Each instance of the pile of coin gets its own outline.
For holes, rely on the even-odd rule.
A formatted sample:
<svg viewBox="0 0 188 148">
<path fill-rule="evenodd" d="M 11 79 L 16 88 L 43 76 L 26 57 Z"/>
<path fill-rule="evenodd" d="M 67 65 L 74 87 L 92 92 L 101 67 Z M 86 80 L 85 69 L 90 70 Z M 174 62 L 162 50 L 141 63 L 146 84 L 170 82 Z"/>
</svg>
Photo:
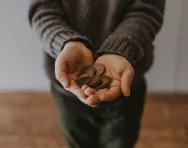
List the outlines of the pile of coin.
<svg viewBox="0 0 188 148">
<path fill-rule="evenodd" d="M 79 85 L 81 88 L 83 85 L 87 85 L 97 90 L 107 88 L 109 87 L 113 80 L 112 78 L 108 76 L 104 76 L 103 74 L 105 73 L 105 66 L 102 64 L 96 63 L 98 64 L 91 65 L 84 68 L 78 73 L 76 77 L 72 76 L 71 78 L 75 80 L 78 86 Z"/>
</svg>

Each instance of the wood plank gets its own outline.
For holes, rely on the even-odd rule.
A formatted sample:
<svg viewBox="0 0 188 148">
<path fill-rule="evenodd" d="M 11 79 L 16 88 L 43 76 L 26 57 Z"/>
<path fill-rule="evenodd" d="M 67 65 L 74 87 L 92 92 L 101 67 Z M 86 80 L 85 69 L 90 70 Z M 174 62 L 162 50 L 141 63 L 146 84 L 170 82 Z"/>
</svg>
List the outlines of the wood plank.
<svg viewBox="0 0 188 148">
<path fill-rule="evenodd" d="M 147 95 L 147 99 L 149 99 L 149 102 L 161 103 L 165 103 L 174 104 L 174 103 L 176 104 L 180 103 L 180 104 L 184 103 L 188 103 L 188 94 L 186 93 L 165 93 L 159 94 L 161 93 L 154 93 L 156 94 L 152 93 L 154 94 L 149 94 Z"/>
<path fill-rule="evenodd" d="M 56 111 L 52 97 L 49 93 L 0 93 L 0 147 L 7 148 L 50 148 L 58 148 L 63 147 L 62 135 L 59 124 L 57 118 Z M 163 95 L 159 94 L 148 94 L 144 110 L 144 115 L 142 120 L 142 124 L 139 142 L 138 141 L 137 148 L 183 148 L 188 147 L 188 118 L 187 114 L 188 110 L 188 95 L 177 95 L 167 94 Z"/>
<path fill-rule="evenodd" d="M 183 143 L 176 141 L 141 141 L 143 142 L 139 142 L 136 147 L 137 148 L 186 148 L 188 147 L 188 143 L 187 142 Z"/>
<path fill-rule="evenodd" d="M 183 128 L 163 128 L 159 127 L 155 128 L 146 128 L 148 127 L 144 128 L 145 127 L 141 128 L 140 137 L 141 142 L 143 139 L 144 141 L 147 140 L 151 141 L 156 140 L 162 140 L 160 141 L 164 140 L 179 141 L 184 142 L 188 140 L 188 129 L 186 128 L 181 127 Z"/>
<path fill-rule="evenodd" d="M 149 99 L 146 103 L 144 111 L 143 121 L 143 125 L 147 127 L 184 127 L 188 128 L 188 116 L 186 113 L 188 109 L 188 103 L 180 103 L 174 104 L 158 102 L 152 103 Z"/>
<path fill-rule="evenodd" d="M 9 135 L 5 136 L 0 136 L 0 147 L 5 148 L 65 148 L 61 137 L 59 136 L 37 136 L 39 135 L 31 136 L 26 136 L 12 135 Z"/>
</svg>

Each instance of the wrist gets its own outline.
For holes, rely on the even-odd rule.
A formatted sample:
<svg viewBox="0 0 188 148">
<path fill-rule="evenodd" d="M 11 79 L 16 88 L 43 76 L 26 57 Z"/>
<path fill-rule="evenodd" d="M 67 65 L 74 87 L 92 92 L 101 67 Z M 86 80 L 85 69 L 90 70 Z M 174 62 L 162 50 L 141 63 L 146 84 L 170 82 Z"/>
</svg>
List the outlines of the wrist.
<svg viewBox="0 0 188 148">
<path fill-rule="evenodd" d="M 98 59 L 103 58 L 110 58 L 108 59 L 112 58 L 116 59 L 120 59 L 126 62 L 128 62 L 126 58 L 121 55 L 113 53 L 105 53 L 105 54 L 98 56 L 97 60 Z"/>
<path fill-rule="evenodd" d="M 73 51 L 71 50 L 76 51 L 74 50 L 78 51 L 79 50 L 81 52 L 87 52 L 89 50 L 85 45 L 84 43 L 76 41 L 69 41 L 71 42 L 67 42 L 64 47 L 62 51 L 67 51 L 65 50 L 71 51 L 69 50 Z"/>
<path fill-rule="evenodd" d="M 115 64 L 117 62 L 118 64 L 120 60 L 121 62 L 121 64 L 124 65 L 129 65 L 129 67 L 132 67 L 133 69 L 133 67 L 129 61 L 124 57 L 122 55 L 110 53 L 105 53 L 107 54 L 104 54 L 98 57 L 96 60 L 109 59 L 114 59 Z"/>
<path fill-rule="evenodd" d="M 63 52 L 70 52 L 70 51 L 74 53 L 76 50 L 78 54 L 79 53 L 80 56 L 84 58 L 82 59 L 93 59 L 93 56 L 91 51 L 89 51 L 91 50 L 87 48 L 84 43 L 77 41 L 69 41 L 71 42 L 67 42 L 64 47 L 62 51 Z"/>
<path fill-rule="evenodd" d="M 103 44 L 98 51 L 97 50 L 96 56 L 99 56 L 108 53 L 119 55 L 125 57 L 127 61 L 133 65 L 134 66 L 142 59 L 144 55 L 144 51 L 140 44 L 138 44 L 136 40 L 132 39 L 132 38 L 130 35 L 126 37 L 118 37 L 118 38 L 113 36 L 109 37 Z"/>
</svg>

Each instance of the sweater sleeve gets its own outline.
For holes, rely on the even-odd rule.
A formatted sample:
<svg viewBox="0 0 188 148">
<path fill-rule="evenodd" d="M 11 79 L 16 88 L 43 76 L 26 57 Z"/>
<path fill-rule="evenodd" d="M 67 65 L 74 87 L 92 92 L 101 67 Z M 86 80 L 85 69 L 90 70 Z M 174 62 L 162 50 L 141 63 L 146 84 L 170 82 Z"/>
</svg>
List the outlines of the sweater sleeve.
<svg viewBox="0 0 188 148">
<path fill-rule="evenodd" d="M 153 52 L 151 51 L 146 51 L 150 49 L 146 47 L 151 47 L 152 43 L 155 38 L 156 35 L 159 31 L 163 23 L 163 19 L 165 0 L 134 0 L 134 2 L 133 2 L 125 13 L 120 23 L 114 31 L 104 42 L 101 47 L 98 51 L 96 57 L 100 56 L 100 55 L 108 53 L 112 53 L 117 54 L 123 56 L 135 67 L 138 62 L 143 58 L 146 52 Z"/>
<path fill-rule="evenodd" d="M 90 40 L 73 30 L 66 20 L 66 19 L 63 12 L 63 8 L 59 0 L 30 0 L 30 4 L 28 18 L 31 26 L 36 32 L 43 43 L 44 47 L 44 48 L 48 54 L 55 58 L 56 58 L 63 48 L 66 43 L 70 41 L 79 41 L 85 44 L 88 48 L 92 50 L 94 48 Z"/>
</svg>

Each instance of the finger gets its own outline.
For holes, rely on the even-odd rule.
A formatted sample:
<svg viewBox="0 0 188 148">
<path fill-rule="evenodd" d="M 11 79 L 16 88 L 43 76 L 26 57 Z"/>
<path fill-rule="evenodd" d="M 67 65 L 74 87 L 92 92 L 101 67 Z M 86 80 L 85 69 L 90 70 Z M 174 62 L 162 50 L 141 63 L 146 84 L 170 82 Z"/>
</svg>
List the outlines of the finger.
<svg viewBox="0 0 188 148">
<path fill-rule="evenodd" d="M 131 67 L 127 67 L 124 72 L 121 78 L 121 90 L 124 96 L 129 96 L 130 94 L 130 89 L 131 85 L 134 75 L 134 71 Z"/>
<path fill-rule="evenodd" d="M 112 87 L 107 91 L 106 91 L 103 93 L 99 95 L 99 100 L 104 101 L 109 101 L 114 99 L 118 97 L 121 93 L 120 88 L 118 87 Z"/>
<path fill-rule="evenodd" d="M 93 95 L 96 91 L 96 90 L 90 87 L 87 87 L 84 91 L 84 93 L 88 96 L 89 96 Z"/>
<path fill-rule="evenodd" d="M 103 93 L 109 89 L 101 89 L 97 91 L 92 95 L 90 95 L 87 99 L 87 103 L 88 101 L 90 105 L 91 104 L 90 106 L 96 106 L 91 103 L 90 102 L 94 102 L 95 105 L 96 103 L 100 102 L 99 97 L 99 95 Z"/>
<path fill-rule="evenodd" d="M 63 86 L 65 88 L 69 87 L 70 83 L 70 80 L 66 72 L 61 72 L 61 74 L 59 78 L 59 81 Z"/>
<path fill-rule="evenodd" d="M 70 80 L 66 72 L 67 71 L 66 66 L 66 64 L 63 60 L 57 59 L 55 63 L 55 75 L 57 80 L 66 88 L 69 86 Z"/>
<path fill-rule="evenodd" d="M 84 91 L 90 86 L 84 85 L 81 87 L 82 91 Z"/>
<path fill-rule="evenodd" d="M 91 95 L 87 98 L 87 104 L 92 107 L 95 107 L 98 102 L 100 102 L 99 97 L 99 95 L 103 93 L 109 89 L 101 89 L 97 91 L 96 90 L 95 94 Z"/>
<path fill-rule="evenodd" d="M 101 89 L 96 92 L 95 95 L 96 96 L 99 98 L 100 95 L 109 90 L 106 88 L 105 89 Z"/>
<path fill-rule="evenodd" d="M 86 100 L 87 96 L 76 83 L 73 79 L 72 81 L 71 79 L 70 86 L 66 89 L 71 92 L 76 96 L 84 103 L 86 103 Z"/>
<path fill-rule="evenodd" d="M 94 95 L 92 95 L 88 97 L 87 100 L 87 105 L 92 106 L 90 107 L 95 107 L 96 105 L 99 101 L 98 97 Z"/>
</svg>

